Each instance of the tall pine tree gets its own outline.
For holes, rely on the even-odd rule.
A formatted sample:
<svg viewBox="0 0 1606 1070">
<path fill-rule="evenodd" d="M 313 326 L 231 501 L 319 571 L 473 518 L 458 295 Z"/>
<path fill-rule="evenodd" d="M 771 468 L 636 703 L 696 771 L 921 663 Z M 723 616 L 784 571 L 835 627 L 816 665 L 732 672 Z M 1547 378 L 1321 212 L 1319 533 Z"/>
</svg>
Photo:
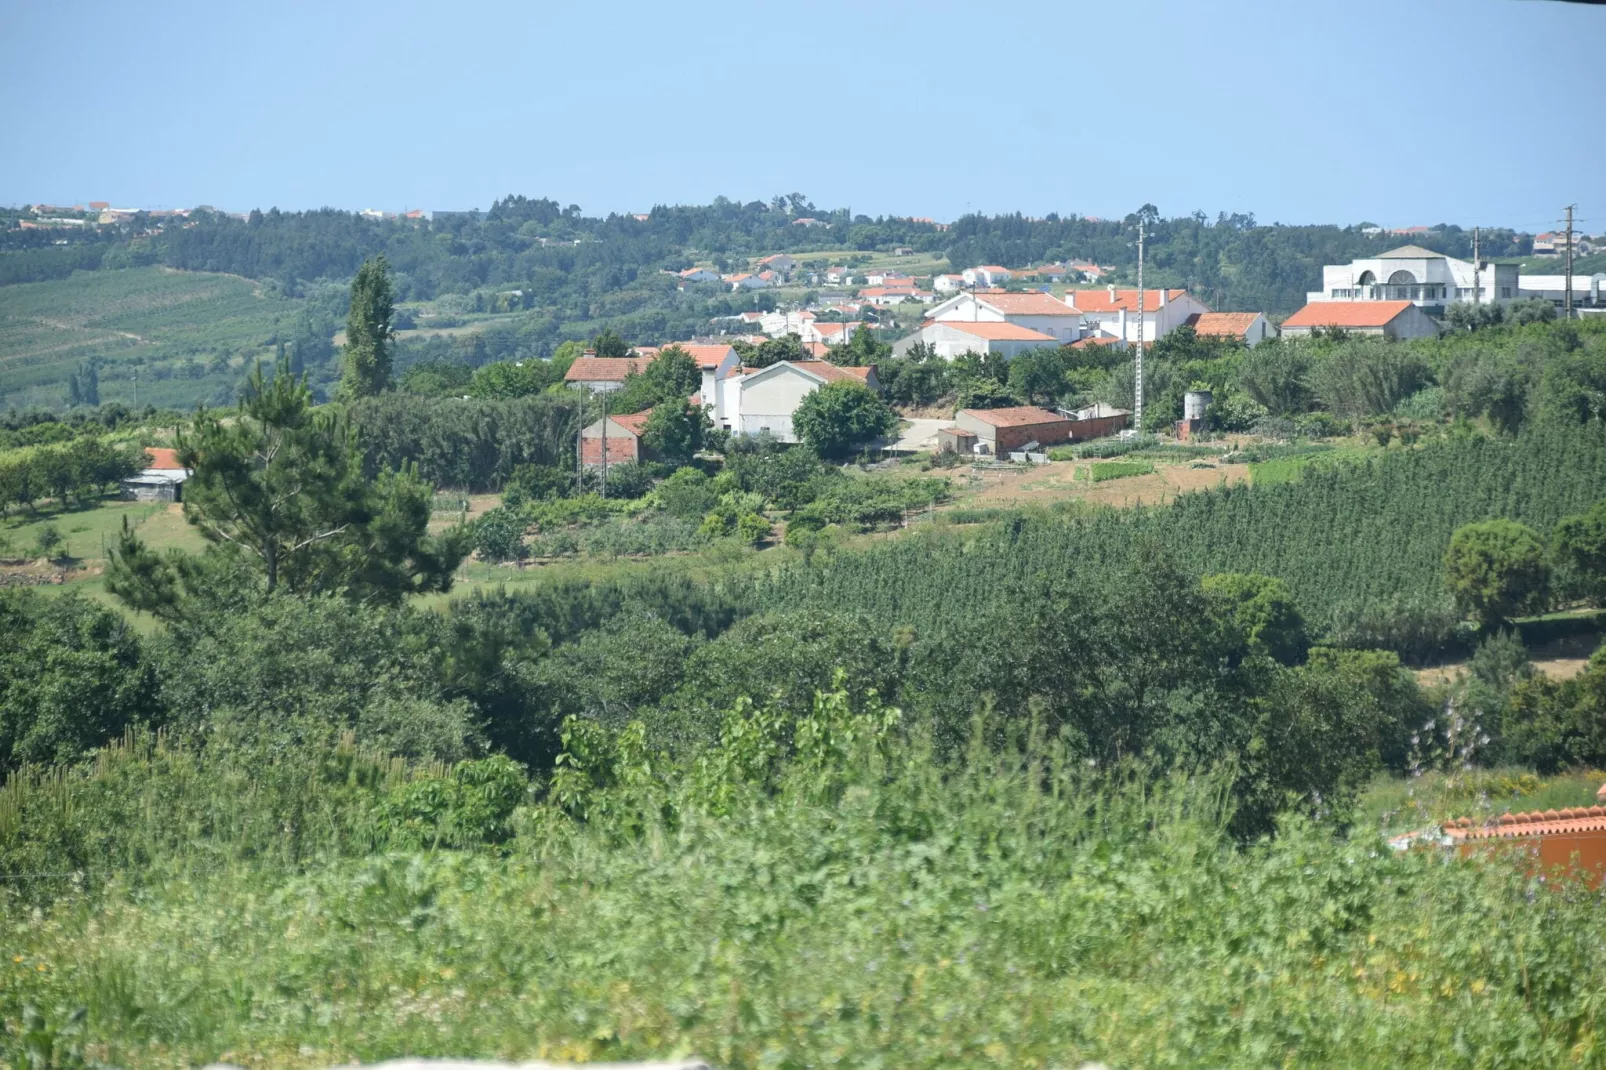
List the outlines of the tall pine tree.
<svg viewBox="0 0 1606 1070">
<path fill-rule="evenodd" d="M 375 395 L 391 388 L 391 349 L 394 300 L 387 262 L 382 254 L 364 262 L 352 282 L 340 394 L 348 400 Z"/>
</svg>

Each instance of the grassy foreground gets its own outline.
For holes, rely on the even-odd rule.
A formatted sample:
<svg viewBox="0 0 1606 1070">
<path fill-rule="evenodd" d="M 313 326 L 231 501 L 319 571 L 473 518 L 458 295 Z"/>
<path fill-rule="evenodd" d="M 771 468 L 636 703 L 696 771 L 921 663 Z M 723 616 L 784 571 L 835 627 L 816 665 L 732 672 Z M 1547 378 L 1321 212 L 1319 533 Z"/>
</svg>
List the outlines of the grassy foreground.
<svg viewBox="0 0 1606 1070">
<path fill-rule="evenodd" d="M 1236 846 L 1224 834 L 1226 799 L 1219 778 L 1105 776 L 1043 743 L 994 751 L 974 744 L 962 765 L 943 771 L 918 743 L 897 742 L 831 695 L 796 729 L 796 758 L 767 768 L 762 715 L 730 721 L 724 743 L 676 777 L 591 743 L 555 777 L 546 801 L 520 807 L 500 848 L 396 850 L 397 839 L 325 835 L 322 848 L 290 858 L 335 821 L 354 829 L 368 789 L 348 765 L 265 795 L 273 769 L 185 782 L 103 765 L 127 821 L 146 826 L 138 867 L 107 861 L 121 870 L 31 904 L 18 886 L 0 914 L 0 1011 L 13 1052 L 32 1042 L 41 1065 L 183 1066 L 221 1059 L 253 1066 L 313 1066 L 410 1054 L 589 1060 L 697 1053 L 721 1066 L 1065 1066 L 1096 1057 L 1114 1066 L 1600 1066 L 1606 993 L 1606 917 L 1596 893 L 1525 875 L 1517 864 L 1390 852 L 1368 831 L 1349 842 L 1329 829 L 1291 821 L 1272 842 Z M 242 800 L 232 818 L 227 804 L 184 810 L 210 790 Z M 62 790 L 11 805 L 71 809 Z M 413 802 L 429 797 L 438 769 L 406 789 Z M 72 796 L 92 815 L 91 792 Z"/>
</svg>

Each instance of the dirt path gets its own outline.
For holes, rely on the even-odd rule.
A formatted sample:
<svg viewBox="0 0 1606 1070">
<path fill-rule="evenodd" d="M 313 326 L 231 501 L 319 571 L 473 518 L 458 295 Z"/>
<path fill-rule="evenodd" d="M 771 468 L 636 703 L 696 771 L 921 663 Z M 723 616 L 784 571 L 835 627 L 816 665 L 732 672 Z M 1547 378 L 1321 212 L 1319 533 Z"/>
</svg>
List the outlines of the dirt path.
<svg viewBox="0 0 1606 1070">
<path fill-rule="evenodd" d="M 1248 465 L 1220 465 L 1209 468 L 1194 468 L 1186 464 L 1157 466 L 1154 474 L 1093 483 L 1076 477 L 1092 462 L 1054 462 L 1032 468 L 985 470 L 974 472 L 980 481 L 973 493 L 962 495 L 961 505 L 989 507 L 1044 505 L 1063 500 L 1079 500 L 1121 507 L 1154 504 L 1171 500 L 1180 493 L 1242 482 L 1248 479 Z"/>
</svg>

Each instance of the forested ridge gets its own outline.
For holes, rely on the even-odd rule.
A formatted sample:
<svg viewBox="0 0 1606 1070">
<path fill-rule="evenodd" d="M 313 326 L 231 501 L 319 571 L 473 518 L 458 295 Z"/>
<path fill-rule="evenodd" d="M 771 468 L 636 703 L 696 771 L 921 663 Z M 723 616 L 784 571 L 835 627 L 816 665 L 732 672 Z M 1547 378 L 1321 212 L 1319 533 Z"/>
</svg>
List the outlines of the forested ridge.
<svg viewBox="0 0 1606 1070">
<path fill-rule="evenodd" d="M 168 225 L 152 233 L 136 218 L 125 234 L 92 232 L 66 247 L 51 246 L 36 232 L 4 231 L 0 284 L 59 277 L 72 271 L 152 262 L 186 270 L 230 273 L 276 282 L 289 292 L 318 279 L 345 281 L 367 257 L 383 253 L 396 269 L 400 300 L 423 300 L 490 287 L 517 288 L 530 294 L 523 307 L 549 309 L 560 319 L 596 318 L 594 304 L 608 294 L 649 289 L 659 269 L 680 270 L 699 257 L 736 265 L 767 253 L 843 249 L 887 252 L 900 246 L 945 256 L 954 271 L 985 262 L 1023 268 L 1052 260 L 1083 260 L 1114 267 L 1124 279 L 1136 264 L 1135 225 L 1140 215 L 1147 221 L 1149 284 L 1187 287 L 1214 307 L 1286 314 L 1301 306 L 1306 291 L 1320 285 L 1320 266 L 1391 249 L 1402 239 L 1352 226 L 1260 224 L 1252 214 L 1163 216 L 1150 205 L 1119 221 L 1080 217 L 966 216 L 945 227 L 904 218 L 819 209 L 798 193 L 744 204 L 722 198 L 707 206 L 657 206 L 642 220 L 631 214 L 592 216 L 550 200 L 508 196 L 481 212 L 437 213 L 433 220 L 384 220 L 332 209 L 302 212 L 252 211 L 246 219 L 199 211 L 187 226 Z M 1411 241 L 1457 257 L 1471 256 L 1471 235 L 1456 225 L 1443 224 Z M 1483 255 L 1518 255 L 1527 252 L 1527 238 L 1510 231 L 1484 230 Z M 824 225 L 793 226 L 802 217 Z M 666 293 L 656 303 L 674 304 Z"/>
</svg>

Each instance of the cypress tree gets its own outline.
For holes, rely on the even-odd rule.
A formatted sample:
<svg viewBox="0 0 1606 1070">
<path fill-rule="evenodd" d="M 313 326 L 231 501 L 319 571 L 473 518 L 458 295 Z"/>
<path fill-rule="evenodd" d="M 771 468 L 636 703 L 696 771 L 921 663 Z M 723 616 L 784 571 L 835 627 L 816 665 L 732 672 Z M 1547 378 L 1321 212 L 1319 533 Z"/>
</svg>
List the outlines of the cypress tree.
<svg viewBox="0 0 1606 1070">
<path fill-rule="evenodd" d="M 381 255 L 364 262 L 352 282 L 344 355 L 344 366 L 340 390 L 341 396 L 348 400 L 376 395 L 392 388 L 390 343 L 393 337 L 392 322 L 394 298 L 386 259 Z"/>
</svg>

